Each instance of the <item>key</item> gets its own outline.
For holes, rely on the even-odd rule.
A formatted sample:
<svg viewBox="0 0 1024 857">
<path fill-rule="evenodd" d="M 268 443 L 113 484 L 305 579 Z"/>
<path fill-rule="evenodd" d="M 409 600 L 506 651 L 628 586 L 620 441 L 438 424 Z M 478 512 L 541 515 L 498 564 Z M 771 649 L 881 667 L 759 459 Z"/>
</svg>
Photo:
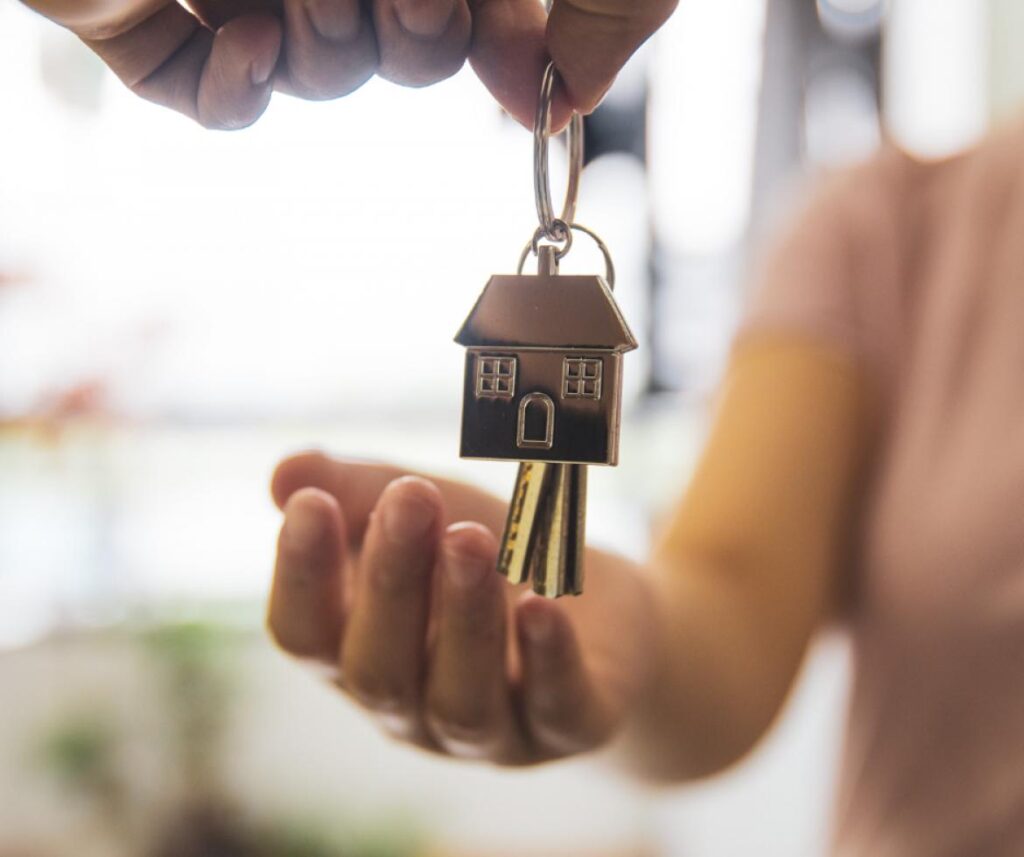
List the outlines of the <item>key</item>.
<svg viewBox="0 0 1024 857">
<path fill-rule="evenodd" d="M 546 491 L 553 467 L 543 462 L 522 462 L 519 468 L 499 553 L 498 570 L 514 585 L 525 583 L 528 578 L 536 544 L 543 524 L 543 508 L 547 499 Z"/>
<path fill-rule="evenodd" d="M 546 491 L 543 522 L 534 551 L 532 576 L 534 592 L 549 598 L 557 598 L 567 594 L 578 595 L 582 593 L 585 538 L 586 467 L 578 464 L 554 465 Z"/>
</svg>

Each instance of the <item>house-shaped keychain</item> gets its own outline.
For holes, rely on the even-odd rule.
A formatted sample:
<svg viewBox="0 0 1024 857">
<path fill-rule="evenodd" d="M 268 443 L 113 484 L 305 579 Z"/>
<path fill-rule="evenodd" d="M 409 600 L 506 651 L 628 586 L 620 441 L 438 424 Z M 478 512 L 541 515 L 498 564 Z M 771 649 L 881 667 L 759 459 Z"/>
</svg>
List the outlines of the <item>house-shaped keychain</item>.
<svg viewBox="0 0 1024 857">
<path fill-rule="evenodd" d="M 467 348 L 460 455 L 470 458 L 613 465 L 617 463 L 621 399 L 622 354 L 638 347 L 605 281 L 599 276 L 561 276 L 553 273 L 532 275 L 499 275 L 491 278 L 455 339 Z"/>
</svg>

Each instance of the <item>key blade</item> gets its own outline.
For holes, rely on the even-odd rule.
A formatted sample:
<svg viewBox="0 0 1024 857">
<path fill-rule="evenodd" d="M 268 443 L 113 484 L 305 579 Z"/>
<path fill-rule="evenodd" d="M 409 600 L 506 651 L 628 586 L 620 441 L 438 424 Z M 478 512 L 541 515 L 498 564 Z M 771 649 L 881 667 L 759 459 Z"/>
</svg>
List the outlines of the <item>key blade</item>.
<svg viewBox="0 0 1024 857">
<path fill-rule="evenodd" d="M 579 595 L 583 594 L 585 561 L 587 481 L 587 467 L 583 465 L 572 465 L 571 470 L 567 516 L 568 520 L 568 530 L 566 538 L 567 548 L 564 589 L 566 594 Z"/>
<path fill-rule="evenodd" d="M 533 592 L 548 598 L 559 598 L 565 591 L 565 575 L 567 550 L 568 520 L 571 478 L 570 473 L 572 465 L 557 464 L 551 466 L 552 472 L 547 492 L 548 498 L 544 510 L 541 530 L 534 555 L 533 572 Z"/>
<path fill-rule="evenodd" d="M 537 538 L 533 567 L 533 589 L 538 594 L 551 599 L 567 595 L 579 595 L 583 593 L 585 548 L 585 522 L 587 471 L 585 465 L 554 465 L 547 491 L 549 498 L 544 511 L 543 528 Z"/>
<path fill-rule="evenodd" d="M 520 465 L 501 543 L 497 568 L 514 586 L 523 583 L 528 579 L 532 558 L 544 515 L 545 490 L 549 482 L 554 466 L 543 462 L 522 462 Z"/>
</svg>

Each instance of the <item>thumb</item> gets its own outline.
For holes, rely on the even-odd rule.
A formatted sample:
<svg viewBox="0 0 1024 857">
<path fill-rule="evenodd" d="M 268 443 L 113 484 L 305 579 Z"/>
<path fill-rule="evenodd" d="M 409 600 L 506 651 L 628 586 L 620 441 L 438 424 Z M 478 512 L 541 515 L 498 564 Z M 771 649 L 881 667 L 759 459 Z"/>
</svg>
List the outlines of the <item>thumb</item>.
<svg viewBox="0 0 1024 857">
<path fill-rule="evenodd" d="M 394 465 L 364 461 L 334 459 L 317 452 L 306 452 L 287 458 L 278 465 L 271 480 L 271 494 L 276 505 L 283 509 L 292 495 L 304 488 L 317 488 L 333 496 L 342 508 L 349 537 L 356 545 L 361 541 L 380 496 L 392 481 L 410 475 L 420 475 Z M 472 521 L 479 522 L 495 532 L 501 532 L 507 505 L 477 488 L 456 481 L 423 475 L 440 490 L 449 522 Z"/>
<path fill-rule="evenodd" d="M 670 16 L 678 0 L 555 0 L 548 20 L 540 0 L 469 0 L 474 22 L 470 61 L 479 78 L 508 112 L 529 128 L 533 125 L 541 76 L 550 56 L 558 68 L 563 84 L 557 91 L 552 114 L 553 128 L 563 127 L 573 110 L 588 114 L 596 107 L 626 61 L 649 36 Z"/>
<path fill-rule="evenodd" d="M 622 67 L 641 45 L 670 17 L 677 4 L 677 0 L 554 0 L 547 27 L 547 49 L 560 74 L 570 106 L 583 114 L 592 112 L 598 105 Z"/>
<path fill-rule="evenodd" d="M 528 129 L 533 126 L 541 77 L 549 60 L 545 44 L 546 18 L 543 7 L 538 0 L 470 0 L 473 28 L 469 59 L 476 74 L 503 108 Z M 553 111 L 553 120 L 558 127 L 568 120 L 570 110 L 563 97 Z"/>
</svg>

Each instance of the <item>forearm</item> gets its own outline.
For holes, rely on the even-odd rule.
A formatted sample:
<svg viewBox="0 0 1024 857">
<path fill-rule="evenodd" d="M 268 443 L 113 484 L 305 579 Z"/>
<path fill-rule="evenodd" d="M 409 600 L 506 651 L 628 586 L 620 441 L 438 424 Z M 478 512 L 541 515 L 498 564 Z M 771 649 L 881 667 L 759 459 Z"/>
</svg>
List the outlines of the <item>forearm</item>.
<svg viewBox="0 0 1024 857">
<path fill-rule="evenodd" d="M 783 705 L 814 632 L 834 607 L 858 491 L 869 420 L 859 368 L 842 353 L 798 342 L 761 341 L 741 348 L 726 382 L 716 424 L 696 474 L 650 564 L 656 632 L 654 665 L 635 706 L 629 737 L 634 763 L 646 774 L 662 778 L 691 778 L 715 772 L 742 757 L 768 729 Z"/>
<path fill-rule="evenodd" d="M 752 595 L 751 579 L 743 570 L 692 558 L 683 561 L 683 566 L 652 571 L 649 591 L 657 607 L 652 627 L 656 655 L 641 694 L 639 694 L 622 741 L 624 763 L 637 774 L 654 780 L 690 780 L 714 774 L 742 758 L 764 735 L 782 708 L 814 630 L 817 610 L 795 615 L 782 601 L 770 606 Z"/>
</svg>

